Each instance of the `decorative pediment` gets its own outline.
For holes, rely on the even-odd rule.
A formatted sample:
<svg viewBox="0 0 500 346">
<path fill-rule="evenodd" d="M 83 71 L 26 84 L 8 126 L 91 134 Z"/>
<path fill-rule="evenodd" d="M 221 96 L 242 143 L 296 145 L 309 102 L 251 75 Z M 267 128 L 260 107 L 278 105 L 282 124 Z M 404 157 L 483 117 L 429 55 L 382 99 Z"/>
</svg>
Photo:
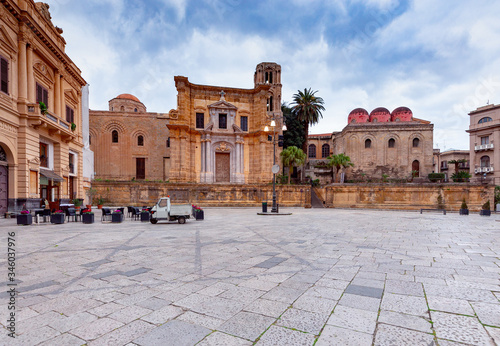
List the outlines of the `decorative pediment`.
<svg viewBox="0 0 500 346">
<path fill-rule="evenodd" d="M 72 101 L 74 104 L 78 104 L 78 96 L 76 92 L 72 89 L 66 89 L 65 92 L 65 97 Z"/>
<path fill-rule="evenodd" d="M 40 60 L 39 60 L 35 62 L 34 67 L 35 71 L 39 72 L 42 76 L 46 77 L 49 81 L 54 82 L 54 74 L 52 70 L 44 63 Z"/>
<path fill-rule="evenodd" d="M 3 25 L 0 25 L 0 42 L 6 46 L 11 52 L 15 52 L 16 50 L 16 45 L 15 43 L 8 33 Z"/>
<path fill-rule="evenodd" d="M 208 106 L 209 109 L 215 109 L 213 108 L 222 109 L 233 110 L 237 110 L 238 108 L 232 104 L 226 101 L 222 100 L 219 101 Z"/>
</svg>

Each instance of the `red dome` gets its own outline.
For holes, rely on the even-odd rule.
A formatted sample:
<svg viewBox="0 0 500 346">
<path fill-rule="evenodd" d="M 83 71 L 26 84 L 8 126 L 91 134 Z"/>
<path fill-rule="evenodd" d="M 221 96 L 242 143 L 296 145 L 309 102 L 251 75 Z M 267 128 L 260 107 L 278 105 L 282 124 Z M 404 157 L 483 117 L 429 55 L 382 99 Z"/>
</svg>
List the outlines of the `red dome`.
<svg viewBox="0 0 500 346">
<path fill-rule="evenodd" d="M 391 121 L 411 121 L 413 117 L 412 111 L 409 108 L 405 107 L 397 107 L 392 113 L 391 117 Z"/>
<path fill-rule="evenodd" d="M 365 123 L 367 122 L 369 118 L 369 114 L 368 113 L 365 109 L 361 108 L 356 108 L 349 113 L 348 119 L 348 123 Z"/>
<path fill-rule="evenodd" d="M 371 122 L 389 122 L 391 119 L 391 115 L 388 109 L 387 109 L 383 107 L 380 107 L 375 109 L 370 113 L 369 120 Z"/>
<path fill-rule="evenodd" d="M 118 99 L 127 99 L 132 100 L 138 102 L 140 102 L 140 100 L 136 97 L 134 95 L 128 94 L 124 93 L 126 94 L 121 94 L 116 97 Z"/>
</svg>

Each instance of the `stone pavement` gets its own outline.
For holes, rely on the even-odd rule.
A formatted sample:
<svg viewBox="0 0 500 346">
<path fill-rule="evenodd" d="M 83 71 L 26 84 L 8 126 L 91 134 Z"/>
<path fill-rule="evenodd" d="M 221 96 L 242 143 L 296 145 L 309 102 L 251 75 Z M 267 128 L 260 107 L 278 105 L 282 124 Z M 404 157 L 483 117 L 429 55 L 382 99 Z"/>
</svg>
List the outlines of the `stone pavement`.
<svg viewBox="0 0 500 346">
<path fill-rule="evenodd" d="M 121 224 L 97 223 L 90 225 L 71 223 L 59 225 L 15 226 L 15 220 L 0 219 L 2 279 L 0 322 L 4 327 L 0 336 L 0 345 L 253 345 L 491 345 L 500 344 L 500 214 L 490 216 L 426 213 L 391 211 L 321 209 L 286 209 L 294 214 L 290 216 L 257 216 L 257 209 L 224 209 L 206 208 L 204 221 L 155 225 L 128 220 Z M 16 339 L 9 338 L 5 327 L 8 316 L 7 273 L 7 232 L 16 232 L 16 271 L 19 295 L 16 302 Z"/>
</svg>

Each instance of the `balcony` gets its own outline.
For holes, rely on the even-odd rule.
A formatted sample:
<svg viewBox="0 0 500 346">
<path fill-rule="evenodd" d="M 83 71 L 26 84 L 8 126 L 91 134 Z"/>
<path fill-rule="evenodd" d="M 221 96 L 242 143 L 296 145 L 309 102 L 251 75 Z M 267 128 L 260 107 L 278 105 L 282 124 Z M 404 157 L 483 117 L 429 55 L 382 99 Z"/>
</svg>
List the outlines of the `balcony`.
<svg viewBox="0 0 500 346">
<path fill-rule="evenodd" d="M 492 173 L 494 172 L 494 168 L 493 166 L 489 166 L 487 167 L 478 167 L 474 169 L 475 174 L 488 173 Z"/>
<path fill-rule="evenodd" d="M 489 144 L 476 145 L 475 147 L 475 151 L 488 150 L 492 150 L 494 149 L 494 145 L 493 143 L 489 143 Z"/>
<path fill-rule="evenodd" d="M 440 170 L 441 168 L 441 171 L 446 170 L 448 170 L 448 166 L 441 166 Z"/>
<path fill-rule="evenodd" d="M 48 129 L 51 136 L 56 135 L 60 135 L 63 141 L 68 142 L 77 138 L 71 130 L 71 125 L 61 118 L 50 112 L 43 114 L 40 113 L 40 109 L 38 104 L 28 104 L 28 115 L 29 125 L 36 129 L 40 127 Z"/>
</svg>

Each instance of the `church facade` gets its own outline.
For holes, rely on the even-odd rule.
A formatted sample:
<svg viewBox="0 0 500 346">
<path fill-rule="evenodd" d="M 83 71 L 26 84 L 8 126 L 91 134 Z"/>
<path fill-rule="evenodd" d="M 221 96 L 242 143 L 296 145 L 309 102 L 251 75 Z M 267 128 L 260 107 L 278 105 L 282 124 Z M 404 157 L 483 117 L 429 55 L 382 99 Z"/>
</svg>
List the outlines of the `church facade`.
<svg viewBox="0 0 500 346">
<path fill-rule="evenodd" d="M 232 183 L 241 184 L 269 182 L 272 178 L 273 148 L 264 129 L 273 119 L 277 120 L 276 135 L 281 134 L 281 66 L 275 63 L 262 63 L 257 65 L 254 77 L 254 88 L 246 89 L 193 84 L 183 75 L 174 78 L 178 94 L 176 108 L 165 114 L 146 112 L 146 107 L 133 95 L 123 94 L 110 101 L 109 111 L 90 111 L 91 148 L 95 153 L 96 179 L 139 180 L 203 183 Z M 276 160 L 280 157 L 277 151 Z"/>
</svg>

